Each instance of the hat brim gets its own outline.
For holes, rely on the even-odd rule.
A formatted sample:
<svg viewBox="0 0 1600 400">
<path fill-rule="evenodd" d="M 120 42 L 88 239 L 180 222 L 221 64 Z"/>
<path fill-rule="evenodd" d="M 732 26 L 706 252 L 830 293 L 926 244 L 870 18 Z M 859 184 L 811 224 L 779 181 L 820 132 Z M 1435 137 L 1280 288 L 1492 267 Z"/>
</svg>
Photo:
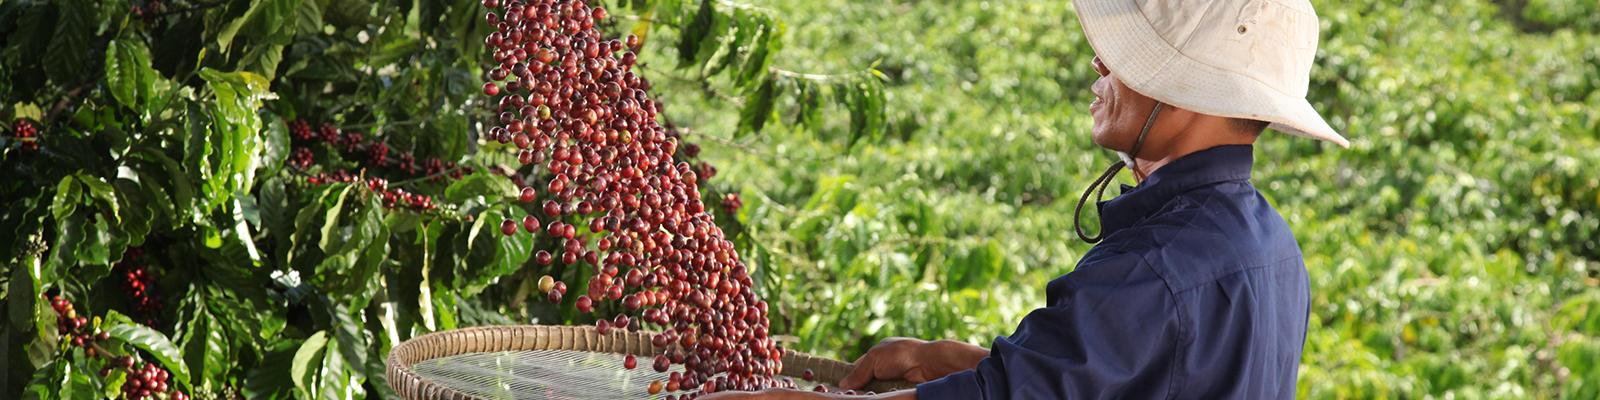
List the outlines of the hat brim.
<svg viewBox="0 0 1600 400">
<path fill-rule="evenodd" d="M 1305 98 L 1286 94 L 1253 78 L 1205 64 L 1183 54 L 1158 34 L 1133 0 L 1073 0 L 1080 23 L 1090 44 L 1105 64 L 1111 67 L 1121 82 L 1139 93 L 1165 103 L 1204 114 L 1270 122 L 1269 128 L 1294 135 L 1331 142 L 1349 148 L 1349 141 L 1334 130 Z"/>
</svg>

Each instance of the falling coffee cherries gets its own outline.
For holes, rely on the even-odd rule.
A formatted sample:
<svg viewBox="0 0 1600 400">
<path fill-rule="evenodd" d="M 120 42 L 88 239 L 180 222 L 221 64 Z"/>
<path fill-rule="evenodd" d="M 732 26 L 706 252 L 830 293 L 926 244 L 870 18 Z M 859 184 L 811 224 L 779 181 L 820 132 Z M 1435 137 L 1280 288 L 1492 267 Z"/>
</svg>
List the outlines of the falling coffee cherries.
<svg viewBox="0 0 1600 400">
<path fill-rule="evenodd" d="M 483 88 L 496 116 L 484 138 L 508 145 L 522 164 L 535 164 L 548 172 L 542 184 L 528 182 L 509 196 L 535 209 L 520 221 L 508 218 L 501 225 L 504 235 L 518 234 L 518 221 L 526 234 L 540 234 L 558 245 L 554 252 L 542 250 L 533 255 L 537 266 L 558 263 L 592 269 L 574 304 L 580 313 L 620 312 L 612 317 L 598 316 L 595 328 L 600 333 L 645 329 L 659 331 L 652 339 L 658 351 L 651 367 L 665 373 L 673 363 L 684 366 L 683 373 L 659 387 L 669 392 L 681 390 L 748 390 L 794 384 L 772 378 L 781 368 L 782 349 L 768 335 L 767 304 L 756 297 L 747 266 L 740 260 L 702 201 L 698 183 L 716 172 L 706 164 L 696 167 L 673 159 L 680 146 L 676 136 L 657 122 L 658 105 L 648 96 L 649 82 L 632 71 L 641 41 L 635 36 L 624 41 L 604 37 L 597 28 L 609 14 L 580 0 L 482 0 L 491 11 L 484 18 L 495 29 L 484 41 L 495 62 L 487 67 Z M 540 279 L 539 287 L 552 303 L 563 300 L 566 285 Z M 737 210 L 740 203 L 736 196 L 717 199 L 721 208 Z M 541 219 L 548 224 L 536 230 Z"/>
</svg>

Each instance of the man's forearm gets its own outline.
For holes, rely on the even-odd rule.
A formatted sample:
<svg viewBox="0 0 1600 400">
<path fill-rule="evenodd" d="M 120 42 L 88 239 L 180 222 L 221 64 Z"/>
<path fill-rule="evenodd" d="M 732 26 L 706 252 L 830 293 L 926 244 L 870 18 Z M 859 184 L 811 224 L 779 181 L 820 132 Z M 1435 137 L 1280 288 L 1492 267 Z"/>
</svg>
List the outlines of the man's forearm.
<svg viewBox="0 0 1600 400">
<path fill-rule="evenodd" d="M 916 400 L 916 389 L 912 388 L 869 396 L 834 394 L 828 394 L 812 397 L 820 393 L 813 392 L 799 392 L 793 400 L 808 400 L 822 398 L 834 400 Z"/>
<path fill-rule="evenodd" d="M 928 357 L 929 361 L 938 364 L 934 367 L 938 372 L 938 377 L 959 371 L 974 369 L 985 358 L 989 356 L 990 351 L 985 348 L 967 343 L 953 340 L 940 340 L 927 343 L 928 349 L 928 354 L 937 356 Z"/>
<path fill-rule="evenodd" d="M 916 389 L 905 389 L 903 390 L 881 394 L 868 398 L 874 400 L 916 400 Z"/>
</svg>

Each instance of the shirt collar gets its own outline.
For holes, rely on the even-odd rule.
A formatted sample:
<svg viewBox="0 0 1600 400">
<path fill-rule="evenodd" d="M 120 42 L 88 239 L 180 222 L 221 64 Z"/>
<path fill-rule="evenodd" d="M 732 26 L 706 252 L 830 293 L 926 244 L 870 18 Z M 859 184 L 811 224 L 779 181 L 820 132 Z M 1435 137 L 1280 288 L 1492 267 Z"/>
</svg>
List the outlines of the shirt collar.
<svg viewBox="0 0 1600 400">
<path fill-rule="evenodd" d="M 1224 145 L 1189 154 L 1160 168 L 1136 187 L 1122 185 L 1122 194 L 1113 199 L 1098 203 L 1103 235 L 1108 236 L 1141 220 L 1157 211 L 1176 196 L 1192 189 L 1221 182 L 1249 180 L 1253 161 L 1253 145 Z"/>
</svg>

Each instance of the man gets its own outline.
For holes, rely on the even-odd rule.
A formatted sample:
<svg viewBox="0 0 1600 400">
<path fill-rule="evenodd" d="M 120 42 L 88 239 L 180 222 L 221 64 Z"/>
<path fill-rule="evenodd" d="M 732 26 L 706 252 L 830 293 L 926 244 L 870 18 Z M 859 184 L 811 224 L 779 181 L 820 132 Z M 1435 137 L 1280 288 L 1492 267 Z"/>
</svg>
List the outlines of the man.
<svg viewBox="0 0 1600 400">
<path fill-rule="evenodd" d="M 1289 227 L 1249 182 L 1253 143 L 1264 128 L 1349 146 L 1305 100 L 1319 30 L 1316 14 L 1307 0 L 1079 0 L 1074 3 L 1084 30 L 1098 57 L 1091 61 L 1101 77 L 1093 84 L 1093 142 L 1122 156 L 1083 195 L 1078 208 L 1093 193 L 1101 193 L 1125 164 L 1140 183 L 1109 202 L 1099 203 L 1102 235 L 1091 236 L 1078 229 L 1078 236 L 1096 245 L 1072 272 L 1049 283 L 1046 306 L 1027 315 L 1012 335 L 995 339 L 992 350 L 954 341 L 886 340 L 859 359 L 841 387 L 858 388 L 873 380 L 908 380 L 918 387 L 874 396 L 881 399 L 1216 398 L 1275 399 L 1294 397 L 1299 358 L 1304 341 L 1309 310 L 1309 285 L 1301 253 Z M 795 391 L 770 390 L 754 394 L 721 394 L 710 398 L 854 398 Z"/>
</svg>

